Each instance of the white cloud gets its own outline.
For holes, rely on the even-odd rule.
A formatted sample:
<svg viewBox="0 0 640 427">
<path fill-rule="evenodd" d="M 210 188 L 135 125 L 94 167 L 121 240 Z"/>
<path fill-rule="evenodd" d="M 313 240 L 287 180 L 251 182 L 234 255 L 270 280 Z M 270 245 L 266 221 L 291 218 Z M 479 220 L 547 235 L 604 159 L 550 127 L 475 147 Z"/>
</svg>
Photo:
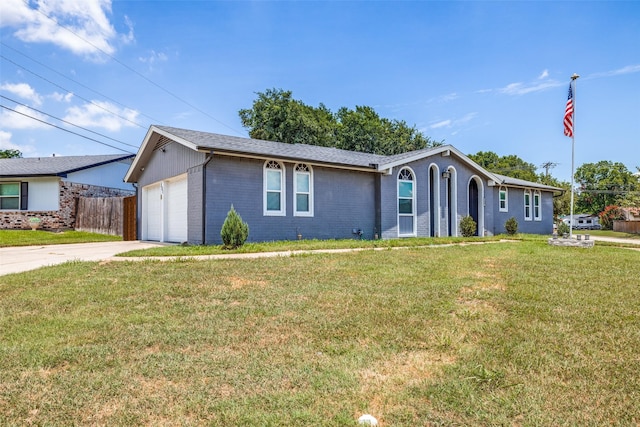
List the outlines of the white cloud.
<svg viewBox="0 0 640 427">
<path fill-rule="evenodd" d="M 452 122 L 452 120 L 448 119 L 433 124 L 428 127 L 431 129 L 435 129 L 445 127 L 450 127 Z"/>
<path fill-rule="evenodd" d="M 551 80 L 547 80 L 541 82 L 537 81 L 529 83 L 520 83 L 522 82 L 508 84 L 508 85 L 502 88 L 498 89 L 499 92 L 508 95 L 522 95 L 534 92 L 536 92 L 560 86 L 564 84 L 556 81 Z"/>
<path fill-rule="evenodd" d="M 126 108 L 119 108 L 115 105 L 108 102 L 98 101 L 92 101 L 92 104 L 86 103 L 81 106 L 75 106 L 68 109 L 64 120 L 68 121 L 82 127 L 97 127 L 112 131 L 118 131 L 124 127 L 130 127 L 135 126 L 135 122 L 139 114 L 138 111 Z"/>
<path fill-rule="evenodd" d="M 143 63 L 148 64 L 151 70 L 155 64 L 159 62 L 164 62 L 168 60 L 168 56 L 164 53 L 160 52 L 155 52 L 157 51 L 153 50 L 145 57 L 139 56 L 138 60 Z"/>
<path fill-rule="evenodd" d="M 447 128 L 455 127 L 466 124 L 474 119 L 479 114 L 476 112 L 471 112 L 458 119 L 449 119 L 440 121 L 430 125 L 429 126 L 430 129 Z"/>
<path fill-rule="evenodd" d="M 25 100 L 31 101 L 34 105 L 38 106 L 42 105 L 42 98 L 29 84 L 25 83 L 18 83 L 16 84 L 6 83 L 1 85 L 0 86 L 0 90 L 2 90 L 10 93 Z"/>
<path fill-rule="evenodd" d="M 22 145 L 16 144 L 11 141 L 12 135 L 10 132 L 0 131 L 0 150 L 17 150 L 22 153 L 23 157 L 25 157 L 35 152 L 35 147 L 31 145 L 25 144 Z"/>
<path fill-rule="evenodd" d="M 41 0 L 35 3 L 35 9 L 31 6 L 35 2 L 26 2 L 22 0 L 3 0 L 2 13 L 3 17 L 1 26 L 16 28 L 14 36 L 25 42 L 42 43 L 52 43 L 76 54 L 96 59 L 103 57 L 101 51 L 110 55 L 115 52 L 114 42 L 119 36 L 110 21 L 107 15 L 111 13 L 111 0 Z M 134 38 L 130 28 L 130 34 L 120 39 L 125 42 Z"/>
<path fill-rule="evenodd" d="M 549 75 L 549 73 L 547 69 L 545 69 L 538 78 L 538 80 L 544 79 L 548 77 Z"/>
<path fill-rule="evenodd" d="M 595 73 L 588 76 L 585 78 L 588 79 L 606 77 L 635 73 L 640 71 L 640 65 L 629 65 L 619 69 L 603 72 Z"/>
<path fill-rule="evenodd" d="M 0 112 L 0 127 L 7 129 L 27 129 L 48 128 L 49 126 L 43 122 L 47 121 L 45 116 L 27 107 L 19 105 L 14 108 L 15 112 L 4 109 Z"/>
<path fill-rule="evenodd" d="M 48 97 L 58 102 L 64 102 L 69 103 L 73 99 L 74 95 L 73 93 L 62 94 L 57 92 L 51 93 L 53 94 L 48 95 Z"/>
</svg>

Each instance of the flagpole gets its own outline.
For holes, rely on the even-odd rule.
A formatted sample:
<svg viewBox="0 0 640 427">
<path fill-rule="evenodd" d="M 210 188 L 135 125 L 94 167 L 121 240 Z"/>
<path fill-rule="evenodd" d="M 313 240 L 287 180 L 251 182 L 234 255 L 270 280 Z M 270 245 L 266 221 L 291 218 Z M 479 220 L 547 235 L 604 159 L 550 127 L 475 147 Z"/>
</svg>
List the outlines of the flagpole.
<svg viewBox="0 0 640 427">
<path fill-rule="evenodd" d="M 573 235 L 574 219 L 574 164 L 575 142 L 575 122 L 576 96 L 575 87 L 576 81 L 580 76 L 575 73 L 571 76 L 572 92 L 573 99 L 572 128 L 572 146 L 571 169 L 571 188 L 570 211 L 570 230 L 569 237 L 571 240 Z"/>
</svg>

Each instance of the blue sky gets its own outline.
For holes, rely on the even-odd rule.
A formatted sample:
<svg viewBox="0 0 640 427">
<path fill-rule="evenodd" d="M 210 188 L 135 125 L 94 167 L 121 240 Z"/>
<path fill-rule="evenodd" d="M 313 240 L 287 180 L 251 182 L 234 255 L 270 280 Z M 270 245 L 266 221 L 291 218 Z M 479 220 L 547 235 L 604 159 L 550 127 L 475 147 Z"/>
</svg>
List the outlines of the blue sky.
<svg viewBox="0 0 640 427">
<path fill-rule="evenodd" d="M 562 122 L 570 76 L 578 72 L 575 121 L 576 165 L 603 160 L 622 162 L 633 172 L 640 163 L 640 1 L 535 2 L 337 1 L 217 1 L 3 0 L 0 4 L 0 105 L 0 149 L 19 148 L 25 156 L 76 155 L 136 151 L 151 123 L 246 137 L 237 112 L 250 107 L 257 93 L 273 87 L 292 91 L 294 98 L 314 107 L 322 103 L 335 112 L 341 107 L 372 106 L 382 117 L 404 120 L 435 140 L 452 144 L 465 153 L 493 151 L 500 155 L 516 155 L 537 166 L 553 161 L 552 175 L 569 182 L 571 167 L 571 139 L 564 136 Z M 63 131 L 60 127 L 99 141 L 103 144 Z"/>
</svg>

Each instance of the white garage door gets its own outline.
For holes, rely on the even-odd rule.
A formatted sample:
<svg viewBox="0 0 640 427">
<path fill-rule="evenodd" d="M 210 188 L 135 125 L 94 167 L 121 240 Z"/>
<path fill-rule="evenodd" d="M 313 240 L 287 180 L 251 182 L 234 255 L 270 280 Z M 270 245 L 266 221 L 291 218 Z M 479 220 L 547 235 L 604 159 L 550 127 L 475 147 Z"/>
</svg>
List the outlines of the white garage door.
<svg viewBox="0 0 640 427">
<path fill-rule="evenodd" d="M 156 183 L 143 187 L 142 191 L 143 203 L 142 236 L 144 240 L 175 242 L 179 243 L 187 241 L 188 232 L 187 215 L 187 176 L 183 175 L 176 178 Z"/>
<path fill-rule="evenodd" d="M 187 204 L 188 200 L 187 193 L 187 177 L 184 176 L 167 182 L 165 193 L 165 201 L 167 209 L 167 222 L 167 233 L 166 240 L 170 242 L 183 242 L 187 241 L 188 228 L 187 225 Z"/>
<path fill-rule="evenodd" d="M 143 195 L 142 235 L 142 240 L 151 240 L 160 241 L 162 238 L 162 209 L 161 184 L 157 183 L 149 186 L 143 187 L 142 191 Z"/>
</svg>

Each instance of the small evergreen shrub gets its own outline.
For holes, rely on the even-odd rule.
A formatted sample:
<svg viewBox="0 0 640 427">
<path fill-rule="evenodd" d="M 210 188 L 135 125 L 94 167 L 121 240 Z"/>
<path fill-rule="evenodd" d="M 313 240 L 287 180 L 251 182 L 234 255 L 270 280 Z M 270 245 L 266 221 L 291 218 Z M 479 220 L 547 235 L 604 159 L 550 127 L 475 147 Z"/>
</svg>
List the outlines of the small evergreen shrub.
<svg viewBox="0 0 640 427">
<path fill-rule="evenodd" d="M 505 223 L 505 229 L 508 235 L 513 235 L 517 234 L 518 230 L 518 223 L 515 217 L 510 217 Z"/>
<path fill-rule="evenodd" d="M 461 232 L 463 237 L 470 237 L 476 235 L 477 225 L 471 216 L 466 216 L 461 219 L 460 226 Z"/>
<path fill-rule="evenodd" d="M 248 224 L 242 221 L 241 216 L 237 213 L 232 205 L 223 224 L 221 231 L 221 237 L 225 248 L 230 249 L 234 249 L 240 247 L 245 243 L 248 236 L 249 230 Z"/>
<path fill-rule="evenodd" d="M 570 229 L 569 225 L 565 222 L 564 221 L 560 221 L 558 225 L 557 232 L 557 234 L 561 236 L 565 234 L 566 233 L 570 233 Z"/>
</svg>

